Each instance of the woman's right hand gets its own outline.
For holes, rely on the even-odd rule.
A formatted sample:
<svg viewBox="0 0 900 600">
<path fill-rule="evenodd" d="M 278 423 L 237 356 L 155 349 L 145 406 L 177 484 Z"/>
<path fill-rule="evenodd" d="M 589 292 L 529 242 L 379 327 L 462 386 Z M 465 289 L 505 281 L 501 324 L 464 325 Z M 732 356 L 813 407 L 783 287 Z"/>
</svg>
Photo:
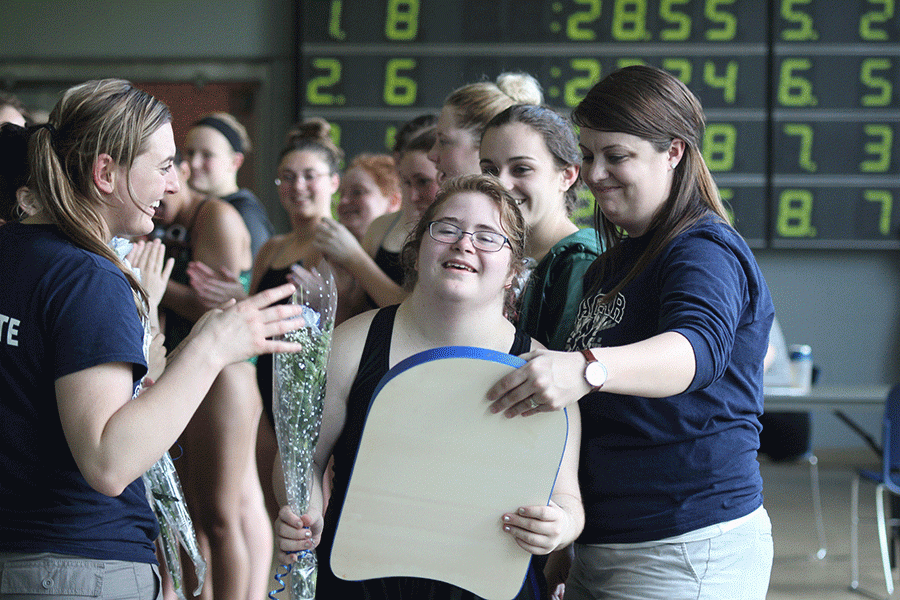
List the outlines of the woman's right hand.
<svg viewBox="0 0 900 600">
<path fill-rule="evenodd" d="M 280 509 L 275 529 L 278 558 L 285 566 L 297 561 L 298 553 L 314 549 L 320 543 L 323 526 L 323 516 L 317 511 L 311 511 L 299 518 L 287 505 Z"/>
<path fill-rule="evenodd" d="M 261 354 L 299 352 L 303 350 L 302 344 L 276 339 L 270 339 L 301 328 L 307 323 L 300 317 L 303 307 L 296 304 L 274 304 L 296 291 L 294 284 L 289 283 L 261 292 L 239 302 L 232 300 L 204 314 L 192 329 L 187 341 L 193 338 L 205 338 L 209 344 L 209 350 L 220 357 L 222 366 L 242 361 Z"/>
<path fill-rule="evenodd" d="M 202 304 L 208 309 L 215 308 L 232 299 L 243 300 L 248 296 L 239 275 L 224 267 L 216 271 L 200 261 L 191 261 L 188 265 L 186 270 L 191 286 L 195 291 Z"/>
</svg>

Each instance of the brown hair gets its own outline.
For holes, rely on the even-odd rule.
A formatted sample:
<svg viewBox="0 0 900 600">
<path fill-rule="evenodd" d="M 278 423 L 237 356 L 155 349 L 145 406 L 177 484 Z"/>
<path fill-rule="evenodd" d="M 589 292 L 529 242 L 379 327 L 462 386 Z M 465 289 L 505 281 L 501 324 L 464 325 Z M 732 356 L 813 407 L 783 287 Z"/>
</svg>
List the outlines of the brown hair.
<svg viewBox="0 0 900 600">
<path fill-rule="evenodd" d="M 356 156 L 347 167 L 347 170 L 358 167 L 366 171 L 372 178 L 378 187 L 382 195 L 386 197 L 397 196 L 399 197 L 401 193 L 399 175 L 397 171 L 396 165 L 392 156 L 385 154 L 362 153 Z"/>
<path fill-rule="evenodd" d="M 298 123 L 291 127 L 286 136 L 286 144 L 279 154 L 279 162 L 288 154 L 294 151 L 310 151 L 318 154 L 328 166 L 332 175 L 339 172 L 341 162 L 344 158 L 344 152 L 334 144 L 330 135 L 331 125 L 325 120 L 321 118 L 312 118 Z"/>
<path fill-rule="evenodd" d="M 484 81 L 468 84 L 456 89 L 446 98 L 444 105 L 454 109 L 457 126 L 471 131 L 476 145 L 479 143 L 485 126 L 492 117 L 510 106 L 517 104 L 543 104 L 543 95 L 540 84 L 534 77 L 525 73 L 501 73 L 495 82 Z"/>
<path fill-rule="evenodd" d="M 124 80 L 107 79 L 87 82 L 68 89 L 49 115 L 48 125 L 36 128 L 31 134 L 29 148 L 30 177 L 28 187 L 34 201 L 74 244 L 108 259 L 119 267 L 142 303 L 146 303 L 146 295 L 133 273 L 116 255 L 105 240 L 109 233 L 100 212 L 104 199 L 94 183 L 93 167 L 100 154 L 108 154 L 127 174 L 136 157 L 147 149 L 148 139 L 164 124 L 171 122 L 171 113 L 163 103 Z"/>
<path fill-rule="evenodd" d="M 524 261 L 526 226 L 524 218 L 516 201 L 497 178 L 490 175 L 477 174 L 457 177 L 444 182 L 433 203 L 426 208 L 416 226 L 407 238 L 401 250 L 400 260 L 405 272 L 404 284 L 407 290 L 412 290 L 416 285 L 418 278 L 416 266 L 422 240 L 427 233 L 429 225 L 433 220 L 440 206 L 455 195 L 465 192 L 475 192 L 483 194 L 495 202 L 500 212 L 500 220 L 504 235 L 508 238 L 511 251 L 511 263 L 513 270 L 517 273 L 523 269 Z M 510 310 L 516 299 L 512 290 L 507 295 L 507 314 L 511 314 Z"/>
<path fill-rule="evenodd" d="M 652 220 L 648 229 L 651 236 L 649 245 L 623 280 L 603 295 L 602 302 L 609 301 L 676 237 L 704 218 L 711 216 L 726 223 L 730 221 L 715 184 L 702 156 L 700 147 L 705 127 L 705 120 L 700 101 L 680 80 L 664 70 L 652 66 L 634 65 L 614 72 L 595 84 L 571 114 L 574 123 L 580 127 L 603 131 L 627 133 L 647 141 L 659 152 L 667 151 L 675 139 L 683 140 L 685 147 L 684 155 L 675 168 L 670 196 Z M 595 207 L 595 226 L 608 250 L 592 266 L 586 277 L 598 283 L 602 274 L 614 269 L 619 259 L 619 245 L 625 234 L 614 225 Z M 595 283 L 591 292 L 597 292 Z"/>
<path fill-rule="evenodd" d="M 484 131 L 513 123 L 520 123 L 526 125 L 541 136 L 558 169 L 562 170 L 569 166 L 581 164 L 581 154 L 573 128 L 562 116 L 548 107 L 533 105 L 514 105 L 494 116 L 486 125 Z M 580 175 L 565 193 L 565 208 L 569 216 L 574 211 L 578 197 L 578 191 L 581 181 Z"/>
</svg>

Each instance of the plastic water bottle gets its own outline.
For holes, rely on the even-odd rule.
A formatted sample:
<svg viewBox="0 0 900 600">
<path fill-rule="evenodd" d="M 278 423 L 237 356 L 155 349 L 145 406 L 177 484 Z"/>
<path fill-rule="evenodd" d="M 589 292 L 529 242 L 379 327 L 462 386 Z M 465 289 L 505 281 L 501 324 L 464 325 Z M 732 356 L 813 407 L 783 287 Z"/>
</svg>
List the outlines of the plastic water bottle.
<svg viewBox="0 0 900 600">
<path fill-rule="evenodd" d="M 793 377 L 793 384 L 804 393 L 809 393 L 812 383 L 813 362 L 811 346 L 803 344 L 790 345 L 790 358 Z"/>
</svg>

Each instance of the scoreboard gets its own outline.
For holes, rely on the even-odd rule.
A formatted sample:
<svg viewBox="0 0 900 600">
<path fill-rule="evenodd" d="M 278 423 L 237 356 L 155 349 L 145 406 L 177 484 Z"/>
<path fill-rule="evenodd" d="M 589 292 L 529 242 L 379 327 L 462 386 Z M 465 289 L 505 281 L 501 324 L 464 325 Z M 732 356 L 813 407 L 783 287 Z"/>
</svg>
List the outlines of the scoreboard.
<svg viewBox="0 0 900 600">
<path fill-rule="evenodd" d="M 900 191 L 900 19 L 891 0 L 298 0 L 300 106 L 305 117 L 320 116 L 332 122 L 334 136 L 348 156 L 390 147 L 399 124 L 422 113 L 438 111 L 445 97 L 458 86 L 485 79 L 492 80 L 503 71 L 525 71 L 539 79 L 548 104 L 567 115 L 597 80 L 624 65 L 643 63 L 664 68 L 683 80 L 702 101 L 708 123 L 702 147 L 707 162 L 734 217 L 736 227 L 753 247 L 842 248 L 900 248 L 900 209 L 892 210 Z"/>
</svg>

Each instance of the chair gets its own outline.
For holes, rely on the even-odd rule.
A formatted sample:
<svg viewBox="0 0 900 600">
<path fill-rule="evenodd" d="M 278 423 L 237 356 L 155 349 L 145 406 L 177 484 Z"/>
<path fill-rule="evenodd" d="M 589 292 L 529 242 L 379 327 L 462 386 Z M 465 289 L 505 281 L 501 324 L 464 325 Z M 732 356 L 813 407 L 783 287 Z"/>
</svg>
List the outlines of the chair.
<svg viewBox="0 0 900 600">
<path fill-rule="evenodd" d="M 895 385 L 890 390 L 886 399 L 882 424 L 882 467 L 880 471 L 863 469 L 858 469 L 853 480 L 851 490 L 851 576 L 850 589 L 867 595 L 873 595 L 859 587 L 859 549 L 858 545 L 859 497 L 859 484 L 862 479 L 876 484 L 875 495 L 877 528 L 886 588 L 889 597 L 893 592 L 894 587 L 888 543 L 887 530 L 888 521 L 885 510 L 885 492 L 889 492 L 895 496 L 900 497 L 900 434 L 900 385 Z"/>
<path fill-rule="evenodd" d="M 767 455 L 772 462 L 777 464 L 794 463 L 803 463 L 809 465 L 811 488 L 812 504 L 816 527 L 818 547 L 812 558 L 823 560 L 827 553 L 827 549 L 819 480 L 818 459 L 812 450 L 811 417 L 810 412 L 786 412 L 776 411 L 761 415 L 760 419 L 763 429 L 760 435 L 760 454 Z"/>
</svg>

